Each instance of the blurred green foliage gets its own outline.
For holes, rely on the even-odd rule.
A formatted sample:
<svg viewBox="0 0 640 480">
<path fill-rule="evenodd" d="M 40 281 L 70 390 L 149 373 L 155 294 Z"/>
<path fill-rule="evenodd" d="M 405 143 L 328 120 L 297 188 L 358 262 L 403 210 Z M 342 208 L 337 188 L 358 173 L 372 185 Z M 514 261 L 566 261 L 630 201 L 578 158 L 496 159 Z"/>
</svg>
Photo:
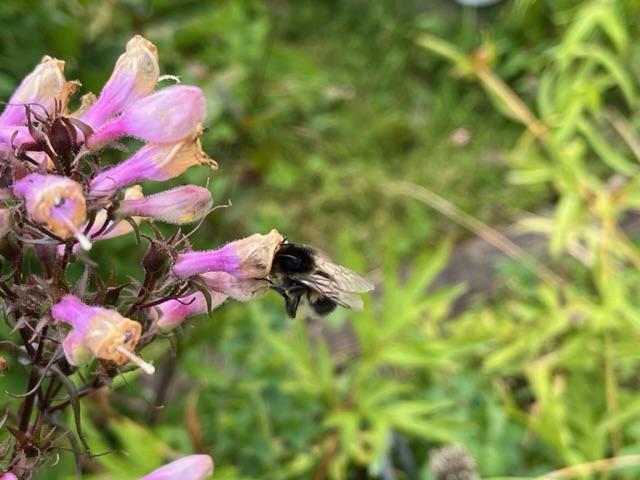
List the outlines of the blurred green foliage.
<svg viewBox="0 0 640 480">
<path fill-rule="evenodd" d="M 298 241 L 317 244 L 343 263 L 373 273 L 379 287 L 363 312 L 338 312 L 322 322 L 286 322 L 280 300 L 272 296 L 247 305 L 225 304 L 212 317 L 192 320 L 182 333 L 145 351 L 160 367 L 156 379 L 118 378 L 114 393 L 85 401 L 82 424 L 97 457 L 83 464 L 88 478 L 135 478 L 174 456 L 198 450 L 213 454 L 218 479 L 430 479 L 428 453 L 443 444 L 462 443 L 474 454 L 481 476 L 531 478 L 562 467 L 581 464 L 572 478 L 638 478 L 640 445 L 638 286 L 640 261 L 637 239 L 624 233 L 619 224 L 638 208 L 640 144 L 638 3 L 632 0 L 512 0 L 482 10 L 464 9 L 448 0 L 366 1 L 49 0 L 0 2 L 0 96 L 5 98 L 45 52 L 67 60 L 68 78 L 80 78 L 86 89 L 98 92 L 127 39 L 136 32 L 145 35 L 159 47 L 162 69 L 206 90 L 209 108 L 205 148 L 221 164 L 209 185 L 220 204 L 230 199 L 234 206 L 215 212 L 194 239 L 200 249 L 273 226 Z M 554 276 L 541 279 L 517 263 L 503 265 L 498 297 L 461 310 L 453 307 L 466 285 L 441 286 L 433 281 L 449 259 L 450 240 L 469 235 L 451 219 L 436 213 L 397 188 L 399 179 L 424 186 L 491 226 L 519 220 L 521 228 L 548 236 Z M 130 237 L 98 246 L 95 258 L 112 261 L 121 275 L 129 274 L 142 255 Z M 73 478 L 73 454 L 61 449 L 59 457 L 36 478 Z M 22 390 L 19 365 L 13 365 L 1 387 L 14 393 Z M 194 168 L 180 180 L 204 184 L 208 172 Z M 540 213 L 521 220 L 525 210 Z"/>
</svg>

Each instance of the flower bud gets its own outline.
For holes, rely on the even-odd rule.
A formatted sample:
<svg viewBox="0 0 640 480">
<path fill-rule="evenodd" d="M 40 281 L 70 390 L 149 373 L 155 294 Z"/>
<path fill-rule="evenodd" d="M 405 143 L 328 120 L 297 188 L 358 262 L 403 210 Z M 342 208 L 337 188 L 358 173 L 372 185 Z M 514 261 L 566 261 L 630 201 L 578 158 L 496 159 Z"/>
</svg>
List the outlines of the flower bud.
<svg viewBox="0 0 640 480">
<path fill-rule="evenodd" d="M 197 125 L 203 121 L 205 113 L 205 101 L 201 88 L 190 86 L 176 85 L 164 89 L 140 99 L 129 106 L 120 116 L 105 124 L 87 139 L 87 147 L 92 150 L 98 149 L 123 136 L 134 136 L 148 142 L 167 143 L 177 142 L 191 135 Z"/>
<path fill-rule="evenodd" d="M 15 194 L 24 198 L 27 211 L 31 218 L 38 223 L 45 225 L 56 235 L 64 239 L 75 236 L 86 251 L 91 247 L 90 243 L 79 230 L 86 218 L 86 204 L 81 185 L 76 182 L 65 177 L 32 173 L 15 183 L 13 189 Z"/>
<path fill-rule="evenodd" d="M 184 480 L 202 480 L 213 474 L 214 466 L 212 458 L 208 455 L 199 454 L 186 456 L 163 466 L 157 469 L 138 480 L 173 480 L 177 479 Z"/>
<path fill-rule="evenodd" d="M 130 216 L 148 217 L 172 224 L 182 224 L 194 222 L 204 217 L 210 210 L 212 203 L 210 192 L 206 188 L 190 185 L 186 185 L 138 199 L 123 200 L 116 211 L 119 217 Z"/>
<path fill-rule="evenodd" d="M 285 238 L 275 229 L 266 235 L 254 234 L 249 237 L 232 242 L 216 250 L 183 253 L 179 255 L 172 269 L 173 274 L 179 278 L 186 278 L 207 272 L 225 272 L 242 279 L 258 279 L 265 278 L 269 275 L 274 255 Z"/>
<path fill-rule="evenodd" d="M 169 269 L 172 259 L 167 247 L 161 243 L 156 241 L 151 241 L 149 248 L 143 258 L 142 263 L 143 267 L 147 273 L 155 275 L 162 275 Z"/>
<path fill-rule="evenodd" d="M 193 316 L 206 313 L 208 310 L 207 302 L 204 296 L 200 291 L 196 293 L 177 299 L 167 301 L 158 305 L 151 311 L 150 315 L 156 322 L 156 326 L 162 330 L 169 330 L 181 325 L 184 321 Z M 216 308 L 226 301 L 228 297 L 222 293 L 212 292 L 210 294 L 212 310 Z"/>
<path fill-rule="evenodd" d="M 114 310 L 86 305 L 73 295 L 66 295 L 63 299 L 52 307 L 51 313 L 55 320 L 64 322 L 72 326 L 63 343 L 64 354 L 71 365 L 81 365 L 89 361 L 94 357 L 105 360 L 112 361 L 120 366 L 130 360 L 136 363 L 140 360 L 133 354 L 141 333 L 141 324 L 124 317 Z"/>
<path fill-rule="evenodd" d="M 139 150 L 132 157 L 117 165 L 104 171 L 96 176 L 91 183 L 91 194 L 96 195 L 108 195 L 118 189 L 128 185 L 146 180 L 163 181 L 177 177 L 193 165 L 209 164 L 212 168 L 217 168 L 217 164 L 202 151 L 199 136 L 201 132 L 201 124 L 196 129 L 191 136 L 176 143 L 148 144 Z"/>
<path fill-rule="evenodd" d="M 36 104 L 42 106 L 48 113 L 53 113 L 55 100 L 64 100 L 67 84 L 64 77 L 64 61 L 45 56 L 32 72 L 25 77 L 13 94 L 6 107 L 0 116 L 0 126 L 15 125 L 21 125 L 26 123 L 25 104 Z M 35 111 L 39 114 L 45 113 L 35 106 Z"/>
<path fill-rule="evenodd" d="M 117 61 L 113 72 L 96 101 L 85 110 L 80 119 L 95 129 L 136 101 L 146 96 L 152 92 L 158 80 L 159 72 L 157 49 L 154 44 L 137 34 L 127 44 L 125 53 L 121 55 Z"/>
<path fill-rule="evenodd" d="M 267 280 L 259 278 L 249 278 L 245 279 L 236 277 L 226 272 L 209 272 L 200 275 L 200 277 L 211 293 L 222 293 L 235 300 L 243 302 L 253 299 L 267 291 L 270 285 Z"/>
<path fill-rule="evenodd" d="M 60 156 L 67 158 L 74 154 L 78 146 L 77 139 L 77 130 L 67 117 L 57 117 L 52 123 L 48 137 L 54 151 Z"/>
</svg>

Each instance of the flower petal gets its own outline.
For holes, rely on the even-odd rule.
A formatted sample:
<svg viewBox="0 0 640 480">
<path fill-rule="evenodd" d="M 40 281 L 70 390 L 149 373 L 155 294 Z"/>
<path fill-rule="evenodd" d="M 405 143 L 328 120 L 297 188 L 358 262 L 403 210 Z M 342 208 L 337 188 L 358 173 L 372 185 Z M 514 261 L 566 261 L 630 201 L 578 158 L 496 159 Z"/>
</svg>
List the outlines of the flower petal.
<svg viewBox="0 0 640 480">
<path fill-rule="evenodd" d="M 208 455 L 189 455 L 165 465 L 155 470 L 149 474 L 139 479 L 140 480 L 201 480 L 207 477 L 213 473 L 214 466 L 212 458 Z"/>
<path fill-rule="evenodd" d="M 203 121 L 205 113 L 205 100 L 201 89 L 193 86 L 176 85 L 161 90 L 145 97 L 135 102 L 118 117 L 99 128 L 87 141 L 87 147 L 92 150 L 98 149 L 123 136 L 133 136 L 149 142 L 166 143 L 178 142 L 192 134 L 198 124 Z"/>
<path fill-rule="evenodd" d="M 254 234 L 249 237 L 232 242 L 216 250 L 183 253 L 178 256 L 172 270 L 175 276 L 179 278 L 188 278 L 192 276 L 208 272 L 225 272 L 242 279 L 259 279 L 266 278 L 269 274 L 275 253 L 285 238 L 275 229 L 266 235 Z"/>
<path fill-rule="evenodd" d="M 26 76 L 13 94 L 7 106 L 0 116 L 0 125 L 4 126 L 11 125 L 21 125 L 26 123 L 26 117 L 25 104 L 40 105 L 42 109 L 34 107 L 34 111 L 42 116 L 45 112 L 41 109 L 53 114 L 55 100 L 63 100 L 66 84 L 64 73 L 65 62 L 51 57 L 45 56 L 32 72 Z"/>
<path fill-rule="evenodd" d="M 212 200 L 210 192 L 205 188 L 192 185 L 186 185 L 138 199 L 123 200 L 116 211 L 117 216 L 134 216 L 147 217 L 173 224 L 184 224 L 196 221 L 204 217 L 211 210 Z"/>
<path fill-rule="evenodd" d="M 155 45 L 140 35 L 136 35 L 127 43 L 126 50 L 117 61 L 113 73 L 105 85 L 98 99 L 80 116 L 81 120 L 96 129 L 110 118 L 121 112 L 131 104 L 151 93 L 157 83 L 159 75 L 158 56 Z"/>
<path fill-rule="evenodd" d="M 161 181 L 169 180 L 181 174 L 193 165 L 209 164 L 213 168 L 217 168 L 217 164 L 206 155 L 202 150 L 199 139 L 201 131 L 200 123 L 194 132 L 189 137 L 176 143 L 147 144 L 127 160 L 98 174 L 91 183 L 91 194 L 96 195 L 108 195 L 118 189 L 128 185 L 146 180 Z"/>
</svg>

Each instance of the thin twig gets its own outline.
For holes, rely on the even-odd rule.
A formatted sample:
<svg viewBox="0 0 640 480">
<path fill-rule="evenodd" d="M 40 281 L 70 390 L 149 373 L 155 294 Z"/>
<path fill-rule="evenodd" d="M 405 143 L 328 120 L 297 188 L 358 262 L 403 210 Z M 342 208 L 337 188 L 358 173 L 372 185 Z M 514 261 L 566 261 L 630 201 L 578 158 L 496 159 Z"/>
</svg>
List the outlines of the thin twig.
<svg viewBox="0 0 640 480">
<path fill-rule="evenodd" d="M 560 286 L 565 283 L 560 277 L 500 232 L 465 212 L 441 196 L 422 186 L 414 183 L 403 181 L 396 181 L 384 186 L 385 190 L 394 194 L 408 196 L 422 202 L 471 231 L 508 256 L 522 264 L 544 281 L 555 286 Z"/>
<path fill-rule="evenodd" d="M 617 457 L 602 459 L 572 466 L 553 471 L 535 478 L 535 480 L 553 480 L 583 477 L 596 473 L 608 472 L 620 468 L 635 466 L 640 466 L 640 455 L 627 455 Z"/>
</svg>

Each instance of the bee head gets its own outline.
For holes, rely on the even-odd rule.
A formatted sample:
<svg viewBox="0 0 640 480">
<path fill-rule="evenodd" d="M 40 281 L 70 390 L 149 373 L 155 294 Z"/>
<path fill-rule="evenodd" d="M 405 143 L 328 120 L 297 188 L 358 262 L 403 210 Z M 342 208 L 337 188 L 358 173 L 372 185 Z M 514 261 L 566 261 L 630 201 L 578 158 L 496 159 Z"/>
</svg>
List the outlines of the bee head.
<svg viewBox="0 0 640 480">
<path fill-rule="evenodd" d="M 273 267 L 277 270 L 285 274 L 298 273 L 306 273 L 312 270 L 314 265 L 313 257 L 314 253 L 313 249 L 304 245 L 296 244 L 283 243 L 278 250 L 275 255 L 273 263 Z"/>
</svg>

